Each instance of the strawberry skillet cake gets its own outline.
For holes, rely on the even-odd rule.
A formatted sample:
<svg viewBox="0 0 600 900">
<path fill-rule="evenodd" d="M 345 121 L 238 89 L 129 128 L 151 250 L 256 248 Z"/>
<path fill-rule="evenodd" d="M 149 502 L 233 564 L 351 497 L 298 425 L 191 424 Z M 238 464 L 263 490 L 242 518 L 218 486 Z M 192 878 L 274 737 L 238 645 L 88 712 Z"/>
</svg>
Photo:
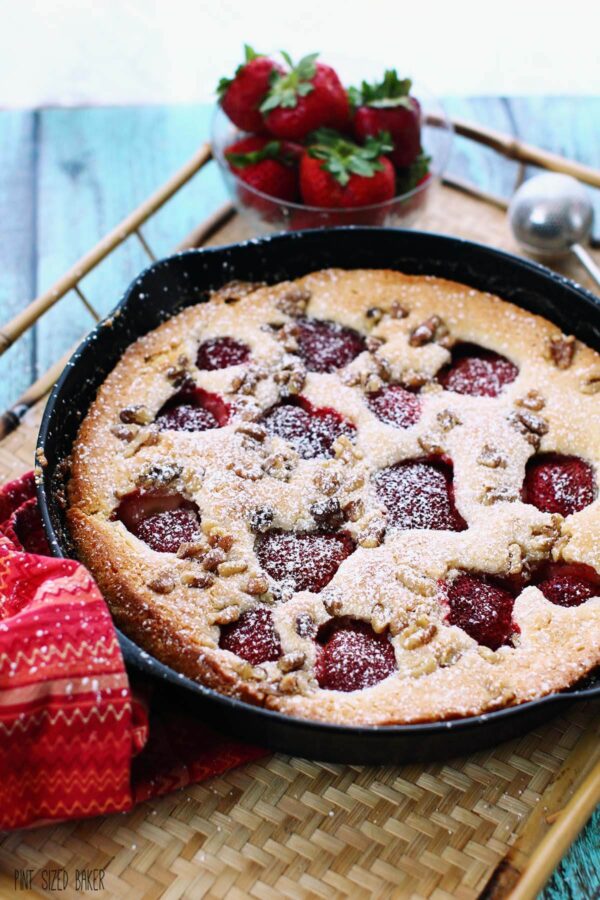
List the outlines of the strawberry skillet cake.
<svg viewBox="0 0 600 900">
<path fill-rule="evenodd" d="M 103 384 L 79 432 L 73 453 L 67 518 L 80 557 L 93 573 L 123 630 L 162 662 L 213 689 L 290 715 L 338 723 L 385 725 L 462 717 L 526 701 L 568 687 L 600 665 L 600 414 L 600 356 L 545 320 L 494 297 L 450 281 L 383 270 L 327 270 L 273 286 L 233 283 L 174 317 L 132 345 Z"/>
</svg>

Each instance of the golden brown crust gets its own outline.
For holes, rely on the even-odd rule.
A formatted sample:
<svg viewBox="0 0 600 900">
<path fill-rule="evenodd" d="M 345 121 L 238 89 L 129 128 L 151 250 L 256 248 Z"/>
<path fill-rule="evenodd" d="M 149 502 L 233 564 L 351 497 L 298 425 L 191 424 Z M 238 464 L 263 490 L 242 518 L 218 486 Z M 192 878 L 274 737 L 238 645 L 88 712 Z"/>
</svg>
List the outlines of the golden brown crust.
<svg viewBox="0 0 600 900">
<path fill-rule="evenodd" d="M 594 392 L 594 378 L 600 378 L 600 355 L 580 343 L 571 344 L 554 325 L 497 298 L 443 279 L 402 275 L 394 271 L 327 270 L 288 283 L 256 289 L 232 304 L 226 291 L 205 304 L 189 308 L 131 346 L 101 388 L 82 426 L 74 448 L 68 519 L 81 558 L 95 576 L 119 625 L 148 651 L 177 670 L 223 692 L 294 715 L 343 723 L 379 724 L 440 719 L 475 714 L 566 688 L 600 663 L 600 597 L 570 609 L 553 605 L 534 587 L 527 587 L 516 600 L 513 616 L 521 631 L 517 644 L 494 652 L 480 648 L 462 629 L 448 626 L 434 586 L 460 569 L 502 575 L 519 565 L 548 558 L 600 567 L 600 500 L 565 519 L 545 514 L 519 500 L 525 465 L 535 451 L 526 434 L 514 428 L 514 414 L 527 410 L 531 391 L 541 395 L 547 432 L 541 436 L 540 450 L 582 456 L 598 470 L 600 462 L 600 394 Z M 285 603 L 272 603 L 272 615 L 285 654 L 300 651 L 307 658 L 291 689 L 276 662 L 254 667 L 218 647 L 219 622 L 253 606 L 257 597 L 246 590 L 250 579 L 261 574 L 247 520 L 254 507 L 267 503 L 277 509 L 276 527 L 287 529 L 315 527 L 308 508 L 324 497 L 322 475 L 333 476 L 340 498 L 363 501 L 366 513 L 348 528 L 358 538 L 380 511 L 369 481 L 374 470 L 404 459 L 422 456 L 429 445 L 453 458 L 457 508 L 470 527 L 463 532 L 389 530 L 381 547 L 360 546 L 342 565 L 323 593 L 299 592 Z M 254 446 L 238 429 L 241 422 L 256 417 L 280 398 L 282 368 L 293 361 L 282 340 L 263 326 L 291 322 L 294 297 L 308 296 L 307 315 L 333 320 L 385 341 L 377 350 L 360 354 L 345 370 L 332 375 L 307 374 L 302 392 L 314 405 L 333 407 L 357 425 L 356 449 L 331 460 L 299 460 L 292 454 L 290 480 L 277 477 L 269 462 L 285 447 L 277 437 Z M 226 532 L 232 538 L 227 560 L 247 565 L 243 571 L 217 577 L 209 588 L 191 588 L 183 582 L 198 569 L 198 561 L 154 552 L 111 518 L 119 499 L 132 489 L 156 461 L 178 464 L 173 486 L 200 507 L 205 536 Z M 308 611 L 318 625 L 329 619 L 323 600 L 337 598 L 337 614 L 369 621 L 386 614 L 399 672 L 369 689 L 347 693 L 319 689 L 314 677 L 315 644 L 294 631 L 296 615 Z M 452 339 L 480 344 L 511 359 L 519 367 L 519 377 L 496 398 L 469 397 L 441 390 L 432 379 L 450 358 L 445 341 L 410 339 L 433 316 L 438 316 Z M 219 394 L 234 406 L 234 422 L 218 430 L 195 433 L 154 430 L 151 424 L 123 424 L 119 413 L 133 404 L 144 406 L 150 420 L 174 391 L 184 369 L 205 390 Z M 404 431 L 376 420 L 365 402 L 365 385 L 377 372 L 377 360 L 384 360 L 393 382 L 424 382 L 422 419 Z M 248 343 L 253 361 L 247 366 L 199 372 L 193 364 L 199 341 L 227 334 Z M 417 621 L 428 621 L 434 634 L 417 646 L 406 637 L 419 628 Z M 152 588 L 161 573 L 169 575 L 175 586 L 165 594 Z M 507 463 L 497 468 L 480 463 L 488 449 Z M 248 368 L 256 377 L 239 385 Z"/>
</svg>

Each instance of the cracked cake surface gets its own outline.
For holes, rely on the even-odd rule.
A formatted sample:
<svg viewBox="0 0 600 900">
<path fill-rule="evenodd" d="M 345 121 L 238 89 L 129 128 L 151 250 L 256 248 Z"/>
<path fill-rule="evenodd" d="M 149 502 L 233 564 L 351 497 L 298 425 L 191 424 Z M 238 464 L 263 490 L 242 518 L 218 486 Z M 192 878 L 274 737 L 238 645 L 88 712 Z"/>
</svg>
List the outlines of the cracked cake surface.
<svg viewBox="0 0 600 900">
<path fill-rule="evenodd" d="M 178 671 L 221 692 L 291 715 L 345 724 L 393 724 L 462 717 L 524 702 L 572 685 L 600 665 L 600 427 L 600 356 L 549 322 L 493 296 L 447 280 L 383 270 L 326 270 L 271 286 L 234 283 L 175 316 L 130 346 L 100 389 L 80 429 L 72 455 L 67 517 L 79 557 L 94 575 L 119 626 L 143 648 Z"/>
</svg>

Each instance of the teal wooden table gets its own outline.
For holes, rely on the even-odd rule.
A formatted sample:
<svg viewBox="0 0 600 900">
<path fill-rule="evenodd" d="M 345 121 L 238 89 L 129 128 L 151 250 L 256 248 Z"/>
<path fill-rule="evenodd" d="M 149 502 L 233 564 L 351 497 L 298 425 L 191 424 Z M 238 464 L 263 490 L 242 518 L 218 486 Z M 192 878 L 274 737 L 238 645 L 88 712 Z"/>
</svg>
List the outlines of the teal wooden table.
<svg viewBox="0 0 600 900">
<path fill-rule="evenodd" d="M 172 107 L 58 109 L 0 112 L 0 320 L 7 321 L 41 291 L 49 286 L 106 232 L 182 164 L 210 134 L 210 107 L 188 105 Z M 446 98 L 449 115 L 474 120 L 600 169 L 600 98 Z M 0 359 L 0 408 L 4 409 L 89 329 L 91 321 L 77 296 L 69 294 Z M 146 237 L 157 255 L 165 255 L 188 232 L 227 198 L 215 171 L 208 167 L 144 227 Z M 543 900 L 600 898 L 600 814 L 598 810 L 542 893 Z M 148 262 L 137 240 L 131 238 L 81 283 L 86 295 L 100 313 L 109 312 L 132 277 Z M 517 173 L 517 164 L 502 160 L 485 148 L 457 139 L 449 171 L 499 195 L 509 196 Z M 600 229 L 600 201 L 596 195 L 597 225 Z"/>
</svg>

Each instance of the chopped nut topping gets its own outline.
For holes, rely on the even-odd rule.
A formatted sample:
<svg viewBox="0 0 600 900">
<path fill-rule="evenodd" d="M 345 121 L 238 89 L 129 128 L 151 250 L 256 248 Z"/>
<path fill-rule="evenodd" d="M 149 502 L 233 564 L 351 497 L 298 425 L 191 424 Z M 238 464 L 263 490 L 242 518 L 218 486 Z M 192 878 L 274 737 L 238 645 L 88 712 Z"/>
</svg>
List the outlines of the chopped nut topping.
<svg viewBox="0 0 600 900">
<path fill-rule="evenodd" d="M 409 312 L 399 301 L 395 300 L 390 304 L 389 314 L 392 319 L 401 319 L 406 318 L 409 314 Z"/>
<path fill-rule="evenodd" d="M 249 513 L 249 523 L 251 531 L 258 534 L 267 532 L 270 528 L 275 517 L 275 511 L 272 506 L 264 505 L 256 508 Z"/>
<path fill-rule="evenodd" d="M 111 433 L 119 439 L 128 442 L 132 441 L 138 432 L 137 428 L 118 423 L 111 428 Z"/>
<path fill-rule="evenodd" d="M 500 452 L 488 444 L 485 444 L 477 458 L 477 463 L 480 465 L 491 468 L 504 468 L 507 464 L 507 460 L 502 456 Z"/>
<path fill-rule="evenodd" d="M 364 455 L 362 451 L 355 447 L 348 437 L 345 435 L 340 435 L 333 444 L 334 456 L 345 463 L 349 463 L 353 461 L 362 459 Z"/>
<path fill-rule="evenodd" d="M 288 289 L 276 299 L 275 304 L 278 309 L 286 315 L 297 317 L 304 315 L 309 301 L 311 297 L 311 292 L 305 288 L 293 286 Z"/>
<path fill-rule="evenodd" d="M 384 383 L 378 375 L 374 373 L 367 373 L 364 383 L 364 389 L 366 393 L 374 393 L 382 389 Z"/>
<path fill-rule="evenodd" d="M 414 328 L 410 334 L 409 341 L 410 346 L 419 347 L 434 341 L 438 341 L 449 336 L 449 330 L 439 315 L 433 315 L 422 323 Z"/>
<path fill-rule="evenodd" d="M 244 422 L 236 427 L 236 432 L 248 437 L 257 442 L 262 443 L 267 436 L 267 431 L 265 427 L 258 423 L 254 422 Z"/>
<path fill-rule="evenodd" d="M 204 589 L 208 588 L 214 584 L 214 576 L 206 572 L 201 572 L 197 573 L 187 573 L 183 574 L 181 580 L 183 584 L 189 587 L 194 588 Z"/>
<path fill-rule="evenodd" d="M 235 375 L 231 382 L 231 391 L 247 395 L 253 394 L 259 382 L 267 377 L 267 372 L 263 367 L 255 366 L 249 366 L 241 372 Z"/>
<path fill-rule="evenodd" d="M 576 348 L 575 338 L 572 336 L 563 336 L 557 338 L 553 338 L 549 341 L 548 350 L 548 357 L 558 369 L 564 370 L 569 368 L 572 363 Z"/>
<path fill-rule="evenodd" d="M 178 359 L 176 365 L 171 365 L 166 369 L 165 374 L 166 378 L 172 383 L 174 387 L 181 387 L 185 381 L 188 374 L 190 364 L 190 360 L 185 355 L 181 355 Z"/>
<path fill-rule="evenodd" d="M 185 542 L 181 543 L 177 551 L 177 557 L 181 559 L 186 559 L 191 558 L 200 559 L 205 556 L 209 549 L 207 545 L 202 541 L 194 541 L 192 542 Z"/>
<path fill-rule="evenodd" d="M 438 631 L 437 625 L 424 616 L 420 616 L 415 623 L 410 624 L 402 633 L 400 641 L 405 650 L 414 650 L 430 642 Z"/>
<path fill-rule="evenodd" d="M 211 549 L 204 557 L 202 561 L 202 566 L 205 571 L 209 572 L 213 572 L 217 569 L 219 565 L 225 561 L 226 557 L 225 551 L 218 547 L 217 548 Z"/>
<path fill-rule="evenodd" d="M 318 501 L 311 505 L 310 512 L 318 526 L 334 530 L 340 527 L 344 521 L 344 516 L 338 499 L 331 497 L 325 500 Z"/>
<path fill-rule="evenodd" d="M 363 516 L 365 511 L 364 502 L 360 499 L 354 499 L 347 502 L 343 507 L 343 511 L 345 515 L 350 522 L 356 522 Z"/>
<path fill-rule="evenodd" d="M 300 651 L 296 651 L 283 655 L 278 661 L 278 666 L 282 672 L 286 673 L 298 670 L 303 666 L 306 660 L 306 654 Z"/>
<path fill-rule="evenodd" d="M 125 449 L 122 455 L 126 458 L 129 458 L 135 455 L 142 447 L 149 446 L 153 446 L 158 444 L 160 439 L 160 435 L 158 431 L 153 428 L 141 429 L 138 433 Z"/>
<path fill-rule="evenodd" d="M 523 555 L 523 549 L 517 542 L 509 544 L 508 549 L 508 575 L 517 575 L 522 573 L 525 566 L 525 563 Z"/>
<path fill-rule="evenodd" d="M 153 421 L 154 417 L 153 413 L 146 407 L 142 405 L 134 405 L 124 408 L 119 414 L 121 422 L 125 424 L 132 424 L 145 425 L 149 424 Z"/>
<path fill-rule="evenodd" d="M 361 547 L 368 549 L 379 547 L 384 542 L 386 528 L 385 523 L 382 519 L 377 518 L 372 520 L 358 536 L 358 542 Z"/>
<path fill-rule="evenodd" d="M 294 396 L 300 393 L 304 386 L 306 378 L 306 372 L 304 368 L 297 363 L 290 363 L 276 370 L 274 374 L 274 380 L 280 387 L 280 393 L 282 397 Z"/>
<path fill-rule="evenodd" d="M 511 488 L 504 486 L 494 486 L 486 485 L 483 490 L 479 498 L 481 503 L 487 506 L 494 505 L 499 502 L 515 502 L 518 498 Z"/>
<path fill-rule="evenodd" d="M 515 429 L 525 436 L 525 438 L 535 449 L 539 448 L 541 441 L 541 437 L 548 432 L 548 423 L 543 419 L 531 412 L 527 411 L 515 411 L 510 414 L 508 421 Z"/>
<path fill-rule="evenodd" d="M 268 589 L 268 581 L 263 575 L 254 575 L 249 578 L 243 589 L 245 592 L 251 595 L 259 595 L 265 593 Z"/>
<path fill-rule="evenodd" d="M 334 596 L 327 596 L 322 598 L 324 607 L 328 614 L 332 616 L 336 616 L 341 614 L 343 608 L 343 604 L 342 600 L 338 597 Z"/>
<path fill-rule="evenodd" d="M 544 408 L 546 401 L 537 391 L 532 389 L 522 398 L 516 400 L 516 405 L 520 406 L 532 411 L 539 411 Z"/>
<path fill-rule="evenodd" d="M 460 418 L 455 413 L 448 409 L 447 409 L 437 413 L 437 420 L 443 431 L 447 432 L 462 424 Z"/>
<path fill-rule="evenodd" d="M 339 488 L 341 484 L 341 477 L 337 472 L 329 468 L 324 468 L 317 471 L 313 479 L 313 482 L 318 489 L 323 493 L 329 496 L 333 495 Z"/>
<path fill-rule="evenodd" d="M 434 432 L 429 432 L 418 437 L 417 442 L 426 454 L 439 455 L 445 451 L 440 439 L 441 435 Z"/>
<path fill-rule="evenodd" d="M 170 572 L 166 571 L 161 573 L 160 573 L 149 582 L 147 583 L 149 588 L 159 594 L 167 594 L 173 591 L 176 585 L 175 579 Z"/>
<path fill-rule="evenodd" d="M 171 483 L 181 475 L 183 471 L 182 466 L 174 463 L 167 463 L 163 464 L 155 463 L 146 467 L 138 476 L 135 485 L 149 489 L 163 487 Z"/>
<path fill-rule="evenodd" d="M 380 322 L 385 312 L 379 307 L 372 307 L 366 310 L 366 318 L 373 326 Z"/>
<path fill-rule="evenodd" d="M 293 472 L 296 463 L 294 457 L 288 456 L 283 453 L 277 453 L 267 457 L 263 464 L 263 471 L 272 477 L 282 481 L 289 481 Z"/>
<path fill-rule="evenodd" d="M 600 391 L 600 373 L 591 376 L 585 381 L 580 385 L 581 392 L 587 395 L 594 395 Z"/>
<path fill-rule="evenodd" d="M 256 481 L 262 478 L 264 474 L 262 466 L 249 463 L 245 465 L 239 461 L 229 461 L 226 465 L 226 469 L 231 470 L 239 477 L 247 480 Z"/>
<path fill-rule="evenodd" d="M 219 565 L 217 570 L 219 575 L 225 577 L 229 577 L 234 575 L 241 574 L 248 570 L 248 563 L 243 560 L 227 560 Z"/>
<path fill-rule="evenodd" d="M 422 596 L 432 596 L 436 591 L 436 585 L 434 580 L 424 575 L 411 566 L 407 565 L 399 565 L 396 570 L 395 577 L 409 590 Z"/>
<path fill-rule="evenodd" d="M 233 535 L 227 533 L 218 537 L 218 547 L 224 551 L 228 552 L 232 549 L 234 541 Z"/>
<path fill-rule="evenodd" d="M 284 675 L 279 683 L 279 690 L 284 693 L 297 693 L 301 688 L 301 684 L 296 673 L 294 671 Z"/>
<path fill-rule="evenodd" d="M 366 339 L 365 344 L 366 348 L 369 353 L 374 354 L 385 342 L 383 338 L 370 335 Z"/>
<path fill-rule="evenodd" d="M 402 378 L 402 382 L 405 387 L 409 389 L 416 389 L 427 386 L 427 377 L 423 374 L 411 369 L 405 371 Z M 437 386 L 442 390 L 441 384 Z M 432 384 L 437 384 L 437 382 L 432 382 Z"/>
</svg>

